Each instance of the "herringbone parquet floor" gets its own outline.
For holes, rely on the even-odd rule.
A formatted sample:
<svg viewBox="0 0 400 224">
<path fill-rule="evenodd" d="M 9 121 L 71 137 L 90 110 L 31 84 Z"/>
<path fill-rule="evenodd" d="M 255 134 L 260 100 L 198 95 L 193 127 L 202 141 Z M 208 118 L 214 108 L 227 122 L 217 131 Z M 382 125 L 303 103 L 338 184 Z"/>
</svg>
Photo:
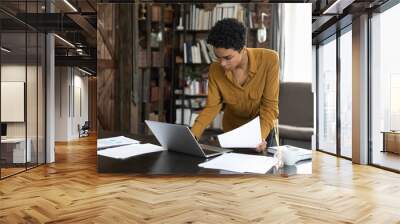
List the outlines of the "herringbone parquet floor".
<svg viewBox="0 0 400 224">
<path fill-rule="evenodd" d="M 382 170 L 373 167 L 354 165 L 349 161 L 321 153 L 315 153 L 313 159 L 313 175 L 309 176 L 280 177 L 264 176 L 220 177 L 137 177 L 125 175 L 105 174 L 96 174 L 96 160 L 95 137 L 90 137 L 83 140 L 66 144 L 57 144 L 56 156 L 57 160 L 55 164 L 43 166 L 4 180 L 0 181 L 0 223 L 219 223 L 379 223 L 400 223 L 400 175 Z"/>
</svg>

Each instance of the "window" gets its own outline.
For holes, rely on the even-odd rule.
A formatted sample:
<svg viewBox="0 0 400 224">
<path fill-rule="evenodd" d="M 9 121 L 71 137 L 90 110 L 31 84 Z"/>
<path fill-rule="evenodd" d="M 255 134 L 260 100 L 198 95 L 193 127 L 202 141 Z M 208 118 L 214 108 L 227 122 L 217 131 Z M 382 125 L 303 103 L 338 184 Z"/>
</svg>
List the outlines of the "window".
<svg viewBox="0 0 400 224">
<path fill-rule="evenodd" d="M 342 156 L 350 158 L 352 157 L 352 94 L 352 34 L 351 29 L 340 36 L 340 122 L 340 138 L 341 146 L 340 148 Z"/>
<path fill-rule="evenodd" d="M 400 64 L 398 61 L 398 52 L 400 52 L 400 45 L 398 41 L 400 38 L 400 33 L 397 27 L 400 20 L 400 4 L 399 4 L 381 13 L 373 15 L 371 20 L 372 38 L 371 36 L 372 43 L 371 56 L 372 62 L 371 85 L 371 109 L 370 113 L 372 125 L 371 124 L 372 156 L 372 163 L 394 169 L 400 170 L 400 159 L 398 155 L 393 153 L 383 152 L 384 148 L 383 143 L 383 132 L 394 130 L 400 130 L 400 102 L 399 98 L 400 94 Z"/>
<path fill-rule="evenodd" d="M 318 72 L 318 108 L 318 149 L 332 153 L 336 153 L 336 42 L 335 35 L 326 41 L 326 43 L 321 44 L 318 49 L 318 63 L 319 67 Z"/>
</svg>

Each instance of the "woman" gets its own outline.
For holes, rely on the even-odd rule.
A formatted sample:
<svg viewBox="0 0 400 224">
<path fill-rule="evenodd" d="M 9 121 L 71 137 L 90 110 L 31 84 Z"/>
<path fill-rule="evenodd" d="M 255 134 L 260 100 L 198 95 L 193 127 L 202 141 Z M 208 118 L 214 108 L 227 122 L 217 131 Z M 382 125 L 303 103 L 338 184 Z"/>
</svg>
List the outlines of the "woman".
<svg viewBox="0 0 400 224">
<path fill-rule="evenodd" d="M 210 32 L 206 43 L 213 45 L 217 61 L 211 64 L 209 70 L 208 94 L 207 103 L 204 109 L 197 118 L 192 128 L 194 135 L 199 139 L 205 129 L 213 120 L 220 111 L 224 103 L 223 131 L 226 132 L 236 128 L 248 122 L 254 118 L 260 115 L 260 120 L 262 139 L 267 139 L 256 146 L 256 150 L 260 152 L 265 150 L 268 142 L 268 147 L 272 142 L 273 128 L 274 120 L 277 119 L 278 113 L 279 77 L 279 63 L 278 54 L 274 51 L 261 48 L 246 48 L 245 44 L 246 36 L 244 25 L 235 19 L 229 18 L 217 22 Z"/>
</svg>

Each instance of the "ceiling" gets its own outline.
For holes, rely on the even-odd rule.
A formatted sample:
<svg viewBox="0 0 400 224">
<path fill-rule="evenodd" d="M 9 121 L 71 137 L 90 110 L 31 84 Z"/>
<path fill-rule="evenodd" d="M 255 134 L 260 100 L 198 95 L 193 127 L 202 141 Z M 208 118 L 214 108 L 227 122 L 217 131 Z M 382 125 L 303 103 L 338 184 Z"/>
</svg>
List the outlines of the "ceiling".
<svg viewBox="0 0 400 224">
<path fill-rule="evenodd" d="M 47 0 L 48 4 L 46 8 L 45 0 L 0 0 L 0 18 L 2 31 L 11 34 L 3 35 L 5 39 L 3 43 L 8 42 L 9 47 L 15 48 L 15 54 L 25 55 L 25 40 L 23 37 L 26 29 L 33 31 L 48 32 L 55 32 L 60 38 L 55 38 L 56 50 L 56 65 L 73 65 L 81 67 L 94 72 L 96 71 L 96 50 L 97 18 L 96 3 L 119 3 L 134 2 L 131 0 Z M 272 0 L 268 1 L 235 1 L 238 2 L 250 2 L 277 3 L 281 2 L 302 3 L 312 3 L 312 35 L 314 44 L 335 33 L 338 28 L 343 27 L 351 23 L 352 17 L 357 15 L 367 10 L 371 10 L 388 1 L 386 0 L 306 0 L 302 1 L 294 0 Z M 34 51 L 34 44 L 28 44 L 28 54 Z M 180 0 L 173 3 L 184 2 L 188 3 L 193 1 L 185 0 Z M 156 2 L 171 3 L 171 1 L 152 1 Z M 53 13 L 48 13 L 51 7 Z M 63 39 L 70 43 L 67 43 L 61 39 Z M 150 1 L 140 1 L 143 2 L 152 2 Z"/>
<path fill-rule="evenodd" d="M 37 51 L 36 46 L 29 44 L 25 51 L 25 31 L 30 32 L 54 32 L 56 35 L 55 42 L 56 66 L 70 65 L 80 67 L 95 75 L 96 71 L 96 29 L 97 23 L 96 0 L 47 0 L 48 3 L 46 8 L 46 1 L 28 0 L 0 0 L 0 17 L 2 33 L 2 46 L 7 46 L 7 49 L 13 49 L 7 56 L 8 58 L 21 59 L 28 53 L 29 58 Z M 27 37 L 28 41 L 33 38 L 28 33 Z M 50 9 L 52 13 L 49 13 Z"/>
<path fill-rule="evenodd" d="M 311 0 L 307 2 L 312 3 L 313 12 L 312 21 L 312 30 L 313 44 L 316 44 L 330 36 L 335 33 L 339 29 L 341 29 L 351 24 L 353 17 L 356 17 L 363 13 L 374 10 L 388 1 L 389 0 L 321 0 Z"/>
</svg>

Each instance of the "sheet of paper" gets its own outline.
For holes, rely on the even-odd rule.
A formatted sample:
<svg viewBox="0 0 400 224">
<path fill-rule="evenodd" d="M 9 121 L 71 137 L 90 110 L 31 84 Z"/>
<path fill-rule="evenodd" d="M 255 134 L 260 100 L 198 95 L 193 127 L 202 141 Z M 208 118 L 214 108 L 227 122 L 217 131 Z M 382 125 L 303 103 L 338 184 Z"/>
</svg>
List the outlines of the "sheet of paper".
<svg viewBox="0 0 400 224">
<path fill-rule="evenodd" d="M 270 170 L 277 162 L 276 158 L 270 157 L 265 156 L 251 155 L 236 153 L 226 153 L 213 159 L 209 161 L 199 164 L 199 166 L 204 168 L 225 170 L 230 171 L 242 173 L 251 173 L 264 174 Z"/>
<path fill-rule="evenodd" d="M 139 155 L 155 152 L 162 151 L 165 149 L 160 146 L 159 146 L 147 143 L 148 144 L 134 144 L 123 146 L 110 148 L 102 150 L 97 151 L 97 154 L 100 155 L 113 158 L 120 159 L 124 159 Z"/>
<path fill-rule="evenodd" d="M 262 142 L 260 122 L 259 116 L 247 123 L 231 131 L 218 135 L 218 139 L 221 147 L 224 148 L 255 148 L 258 144 Z"/>
<path fill-rule="evenodd" d="M 120 146 L 134 144 L 140 143 L 139 141 L 123 136 L 119 136 L 117 137 L 105 138 L 97 140 L 97 147 L 98 149 L 102 149 L 111 147 L 115 147 Z"/>
</svg>

